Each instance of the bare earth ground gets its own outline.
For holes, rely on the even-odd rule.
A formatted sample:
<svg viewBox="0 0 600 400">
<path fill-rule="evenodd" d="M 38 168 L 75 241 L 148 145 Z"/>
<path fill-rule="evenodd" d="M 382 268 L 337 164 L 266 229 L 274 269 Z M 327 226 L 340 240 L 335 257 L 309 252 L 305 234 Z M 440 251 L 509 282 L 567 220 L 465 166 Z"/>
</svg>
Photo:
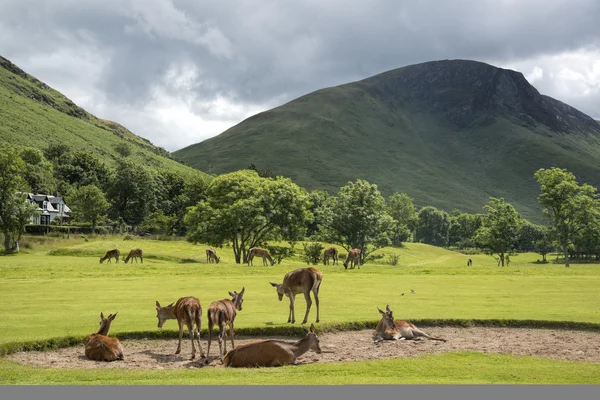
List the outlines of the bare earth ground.
<svg viewBox="0 0 600 400">
<path fill-rule="evenodd" d="M 425 340 L 407 341 L 387 341 L 376 344 L 372 342 L 372 330 L 330 333 L 319 336 L 321 349 L 332 353 L 317 354 L 310 351 L 299 358 L 297 364 L 308 364 L 316 362 L 333 362 L 413 357 L 444 352 L 469 351 L 488 353 L 498 353 L 600 363 L 600 333 L 580 331 L 504 328 L 462 328 L 440 327 L 423 329 L 429 334 L 447 339 L 447 342 Z M 191 348 L 189 338 L 183 338 L 181 355 L 173 355 L 177 345 L 178 339 L 161 340 L 149 339 L 121 341 L 125 351 L 125 360 L 110 363 L 91 361 L 84 357 L 84 345 L 45 352 L 21 352 L 7 356 L 9 360 L 31 365 L 61 368 L 113 368 L 136 369 L 162 369 L 216 367 L 222 367 L 218 357 L 218 341 L 213 340 L 208 366 L 204 363 L 205 359 L 197 359 L 190 362 Z M 235 344 L 242 344 L 265 338 L 249 337 L 239 337 Z M 203 336 L 201 342 L 205 353 L 207 348 L 207 342 Z M 276 338 L 293 342 L 293 338 Z M 229 340 L 228 350 L 231 344 Z"/>
</svg>

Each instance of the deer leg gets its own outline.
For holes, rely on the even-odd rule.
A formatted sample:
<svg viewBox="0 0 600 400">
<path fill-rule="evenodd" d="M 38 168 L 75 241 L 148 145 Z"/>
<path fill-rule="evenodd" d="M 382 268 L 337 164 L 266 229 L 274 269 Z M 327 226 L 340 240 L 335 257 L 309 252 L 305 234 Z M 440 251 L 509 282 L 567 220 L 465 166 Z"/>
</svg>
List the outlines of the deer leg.
<svg viewBox="0 0 600 400">
<path fill-rule="evenodd" d="M 320 322 L 319 302 L 318 293 L 318 287 L 315 289 L 313 289 L 313 292 L 315 300 L 317 312 L 316 323 Z"/>
<path fill-rule="evenodd" d="M 294 306 L 295 298 L 295 294 L 291 294 L 290 299 L 290 307 L 291 319 L 291 323 L 295 323 L 295 311 Z M 288 322 L 290 322 L 289 320 L 288 318 Z"/>
<path fill-rule="evenodd" d="M 201 356 L 201 358 L 205 358 L 205 354 L 204 354 L 200 340 L 201 321 L 201 315 L 197 317 L 196 322 L 197 334 L 198 334 L 197 338 L 198 344 L 200 350 Z"/>
<path fill-rule="evenodd" d="M 310 310 L 312 303 L 312 301 L 310 295 L 310 291 L 308 291 L 304 293 L 304 294 L 307 305 L 305 316 L 303 321 L 302 324 L 306 324 L 307 320 Z"/>
<path fill-rule="evenodd" d="M 233 349 L 235 348 L 234 339 L 234 322 L 232 321 L 229 326 L 230 340 L 231 340 L 232 348 Z"/>
<path fill-rule="evenodd" d="M 192 349 L 192 354 L 191 358 L 192 360 L 195 359 L 196 350 L 195 347 L 194 338 L 194 334 L 193 323 L 190 323 L 190 325 L 188 325 L 189 335 L 191 341 Z"/>
<path fill-rule="evenodd" d="M 206 358 L 208 358 L 210 350 L 211 341 L 212 339 L 213 323 L 209 314 L 208 319 L 208 342 L 207 349 Z"/>
<path fill-rule="evenodd" d="M 223 359 L 223 354 L 224 356 L 223 349 L 223 337 L 225 332 L 225 328 L 224 324 L 220 324 L 219 329 L 219 338 L 218 336 L 219 348 L 221 362 Z"/>
<path fill-rule="evenodd" d="M 179 332 L 179 343 L 176 351 L 175 354 L 180 354 L 181 349 L 181 345 L 183 334 L 183 321 L 180 321 L 178 318 Z"/>
</svg>

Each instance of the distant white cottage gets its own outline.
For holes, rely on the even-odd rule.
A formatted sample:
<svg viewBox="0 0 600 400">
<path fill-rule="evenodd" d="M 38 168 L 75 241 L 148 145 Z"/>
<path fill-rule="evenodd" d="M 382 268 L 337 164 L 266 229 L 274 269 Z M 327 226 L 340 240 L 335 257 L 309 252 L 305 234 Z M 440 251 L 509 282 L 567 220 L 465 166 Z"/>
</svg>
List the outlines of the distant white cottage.
<svg viewBox="0 0 600 400">
<path fill-rule="evenodd" d="M 69 214 L 71 210 L 64 202 L 63 197 L 41 194 L 28 193 L 27 201 L 38 206 L 39 213 L 36 216 L 32 217 L 32 224 L 39 224 L 48 225 L 57 218 L 62 217 L 63 222 L 67 222 L 70 217 Z"/>
</svg>

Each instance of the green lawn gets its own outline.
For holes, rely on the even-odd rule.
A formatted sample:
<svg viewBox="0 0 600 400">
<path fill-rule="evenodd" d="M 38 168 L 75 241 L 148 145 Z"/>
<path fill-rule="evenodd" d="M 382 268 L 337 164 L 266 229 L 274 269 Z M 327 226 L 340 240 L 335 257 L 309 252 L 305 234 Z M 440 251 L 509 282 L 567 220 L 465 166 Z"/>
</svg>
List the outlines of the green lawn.
<svg viewBox="0 0 600 400">
<path fill-rule="evenodd" d="M 181 241 L 124 240 L 114 237 L 109 239 L 56 241 L 50 245 L 33 247 L 18 255 L 0 257 L 0 345 L 14 342 L 35 341 L 64 336 L 83 336 L 97 329 L 99 312 L 120 313 L 111 330 L 113 335 L 134 331 L 158 331 L 154 302 L 168 303 L 188 294 L 197 296 L 206 310 L 211 301 L 226 297 L 228 291 L 246 289 L 244 306 L 235 323 L 238 328 L 287 326 L 288 301 L 279 302 L 270 281 L 280 282 L 286 271 L 305 266 L 299 259 L 284 260 L 281 265 L 263 267 L 258 259 L 253 267 L 234 264 L 231 249 L 218 249 L 222 263 L 206 265 L 204 246 L 197 246 Z M 539 256 L 526 253 L 513 258 L 510 267 L 499 268 L 492 257 L 481 255 L 468 256 L 427 245 L 407 244 L 403 249 L 383 249 L 386 254 L 394 252 L 400 255 L 400 264 L 394 267 L 384 264 L 366 264 L 359 270 L 344 270 L 343 266 L 317 266 L 325 274 L 321 290 L 321 322 L 328 323 L 377 320 L 376 308 L 390 304 L 399 319 L 502 319 L 568 321 L 600 323 L 600 265 L 574 265 L 569 270 L 558 264 L 532 264 Z M 161 371 L 143 371 L 119 372 L 109 371 L 47 370 L 1 361 L 0 383 L 104 383 L 104 377 L 114 383 L 281 383 L 284 375 L 286 383 L 492 383 L 497 382 L 600 383 L 600 364 L 472 354 L 445 354 L 416 359 L 306 366 L 268 371 Z M 142 247 L 145 254 L 145 264 L 98 264 L 98 258 L 107 250 L 117 247 L 125 255 L 130 248 Z M 300 296 L 297 307 L 297 319 L 301 320 L 305 309 L 305 302 Z M 402 368 L 403 374 L 387 373 L 388 368 Z M 177 326 L 172 320 L 164 327 L 172 331 Z M 475 266 L 465 268 L 467 258 L 472 258 Z M 315 321 L 314 305 L 309 321 Z"/>
</svg>

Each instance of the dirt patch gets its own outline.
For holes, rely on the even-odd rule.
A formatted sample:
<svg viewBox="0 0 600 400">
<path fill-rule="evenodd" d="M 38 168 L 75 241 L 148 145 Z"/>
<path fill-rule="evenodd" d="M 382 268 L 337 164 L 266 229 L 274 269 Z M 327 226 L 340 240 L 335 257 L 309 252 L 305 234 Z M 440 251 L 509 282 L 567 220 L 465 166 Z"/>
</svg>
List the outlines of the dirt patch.
<svg viewBox="0 0 600 400">
<path fill-rule="evenodd" d="M 308 364 L 316 362 L 334 362 L 414 357 L 445 352 L 470 351 L 507 354 L 600 363 L 600 333 L 580 331 L 506 328 L 461 328 L 439 327 L 423 329 L 432 335 L 447 338 L 447 342 L 425 340 L 397 341 L 387 341 L 376 344 L 372 342 L 372 330 L 331 333 L 320 335 L 321 349 L 333 352 L 320 354 L 309 352 L 298 359 L 298 364 Z M 161 340 L 151 339 L 121 341 L 125 351 L 125 360 L 109 363 L 91 361 L 85 358 L 83 345 L 46 352 L 19 352 L 6 357 L 10 360 L 30 365 L 61 368 L 112 368 L 135 369 L 166 369 L 212 367 L 222 367 L 218 357 L 218 342 L 213 341 L 208 365 L 204 364 L 205 359 L 190 361 L 191 349 L 189 339 L 183 341 L 181 355 L 173 355 L 177 345 L 178 339 Z M 236 345 L 262 339 L 254 337 L 240 337 L 236 341 Z M 207 341 L 203 338 L 201 342 L 205 353 L 207 348 Z M 295 339 L 278 337 L 278 339 L 292 341 Z"/>
</svg>

